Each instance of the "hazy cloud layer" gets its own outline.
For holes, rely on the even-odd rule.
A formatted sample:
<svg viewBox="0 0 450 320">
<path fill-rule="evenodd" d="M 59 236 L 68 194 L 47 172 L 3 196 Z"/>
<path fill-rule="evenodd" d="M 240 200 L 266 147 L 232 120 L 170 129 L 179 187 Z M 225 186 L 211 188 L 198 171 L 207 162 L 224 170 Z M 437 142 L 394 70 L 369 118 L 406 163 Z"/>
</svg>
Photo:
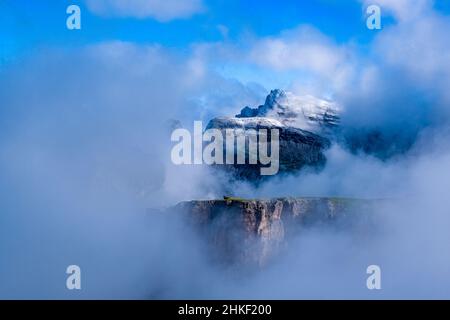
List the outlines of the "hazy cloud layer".
<svg viewBox="0 0 450 320">
<path fill-rule="evenodd" d="M 221 107 L 226 114 L 246 101 L 257 100 L 251 89 L 203 70 L 202 63 L 189 57 L 183 59 L 170 51 L 156 46 L 140 46 L 119 42 L 111 42 L 87 47 L 73 51 L 47 49 L 1 70 L 0 119 L 2 130 L 0 137 L 1 210 L 0 297 L 78 298 L 65 289 L 65 268 L 72 263 L 81 266 L 86 285 L 78 297 L 145 297 L 151 295 L 158 281 L 168 281 L 157 274 L 171 269 L 174 277 L 184 277 L 169 266 L 184 256 L 187 262 L 195 252 L 187 250 L 195 243 L 181 237 L 168 240 L 175 231 L 177 222 L 167 222 L 146 215 L 146 209 L 167 207 L 182 200 L 219 196 L 218 186 L 208 173 L 208 168 L 191 166 L 177 167 L 170 162 L 171 119 L 178 119 L 188 128 L 194 120 L 210 119 L 212 107 L 216 114 Z"/>
<path fill-rule="evenodd" d="M 0 70 L 0 191 L 2 195 L 0 223 L 0 296 L 11 298 L 161 298 L 398 298 L 449 297 L 449 197 L 450 165 L 448 119 L 450 98 L 447 90 L 450 74 L 446 31 L 450 20 L 428 9 L 410 19 L 400 17 L 406 1 L 384 2 L 399 19 L 379 33 L 364 55 L 356 44 L 338 44 L 319 31 L 304 26 L 269 37 L 238 44 L 222 43 L 196 45 L 191 55 L 183 56 L 165 48 L 117 42 L 99 44 L 71 51 L 46 49 Z M 327 153 L 328 164 L 320 174 L 309 172 L 277 178 L 259 188 L 243 183 L 225 186 L 241 196 L 256 197 L 291 196 L 340 196 L 391 199 L 391 204 L 377 209 L 378 225 L 362 239 L 346 233 L 317 230 L 305 231 L 292 241 L 290 251 L 265 270 L 241 277 L 224 272 L 209 263 L 202 242 L 178 221 L 145 214 L 147 207 L 163 208 L 184 200 L 222 197 L 225 179 L 214 175 L 206 166 L 177 167 L 170 163 L 170 119 L 179 119 L 188 129 L 194 119 L 206 121 L 216 115 L 231 115 L 245 105 L 256 105 L 262 102 L 265 84 L 244 84 L 237 80 L 224 78 L 213 71 L 215 63 L 224 61 L 253 66 L 274 73 L 293 72 L 292 89 L 300 91 L 306 88 L 323 95 L 330 94 L 346 109 L 342 122 L 347 126 L 373 127 L 414 137 L 413 146 L 408 152 L 385 161 L 363 154 L 352 154 L 335 144 Z M 83 274 L 83 291 L 74 294 L 65 289 L 65 268 L 70 264 L 80 264 Z M 383 291 L 373 293 L 365 288 L 366 266 L 379 263 L 383 271 Z M 166 13 L 159 16 L 163 20 L 176 16 Z"/>
</svg>

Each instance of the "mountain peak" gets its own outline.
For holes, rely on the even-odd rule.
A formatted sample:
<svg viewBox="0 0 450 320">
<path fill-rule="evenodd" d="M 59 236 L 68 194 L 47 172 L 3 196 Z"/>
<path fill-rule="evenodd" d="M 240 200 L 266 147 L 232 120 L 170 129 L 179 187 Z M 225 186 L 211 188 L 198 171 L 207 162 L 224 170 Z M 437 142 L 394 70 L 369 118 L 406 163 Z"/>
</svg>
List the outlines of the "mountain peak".
<svg viewBox="0 0 450 320">
<path fill-rule="evenodd" d="M 281 89 L 273 89 L 266 98 L 265 103 L 265 105 L 273 105 L 277 103 L 279 102 L 277 101 L 283 100 L 287 96 L 285 91 Z"/>
<path fill-rule="evenodd" d="M 262 117 L 272 118 L 280 121 L 286 125 L 316 132 L 335 127 L 339 125 L 339 109 L 335 103 L 308 95 L 304 96 L 298 96 L 291 92 L 279 89 L 275 89 L 270 91 L 269 95 L 265 98 L 265 103 L 256 108 L 246 107 L 241 110 L 240 114 L 235 116 L 239 118 Z"/>
</svg>

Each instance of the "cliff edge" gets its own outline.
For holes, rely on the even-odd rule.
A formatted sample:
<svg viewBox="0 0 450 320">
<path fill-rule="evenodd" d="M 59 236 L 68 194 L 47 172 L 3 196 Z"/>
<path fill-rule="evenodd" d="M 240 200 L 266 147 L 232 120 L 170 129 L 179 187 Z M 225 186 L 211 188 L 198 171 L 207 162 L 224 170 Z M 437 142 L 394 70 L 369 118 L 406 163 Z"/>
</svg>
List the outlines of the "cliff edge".
<svg viewBox="0 0 450 320">
<path fill-rule="evenodd" d="M 262 200 L 243 199 L 227 197 L 222 200 L 211 200 L 182 202 L 174 207 L 175 211 L 183 214 L 187 222 L 198 230 L 208 245 L 214 258 L 225 264 L 263 265 L 276 255 L 295 237 L 301 234 L 302 230 L 314 228 L 334 228 L 338 230 L 350 230 L 362 234 L 370 232 L 370 225 L 371 213 L 377 200 L 367 200 L 340 198 L 281 198 Z"/>
</svg>

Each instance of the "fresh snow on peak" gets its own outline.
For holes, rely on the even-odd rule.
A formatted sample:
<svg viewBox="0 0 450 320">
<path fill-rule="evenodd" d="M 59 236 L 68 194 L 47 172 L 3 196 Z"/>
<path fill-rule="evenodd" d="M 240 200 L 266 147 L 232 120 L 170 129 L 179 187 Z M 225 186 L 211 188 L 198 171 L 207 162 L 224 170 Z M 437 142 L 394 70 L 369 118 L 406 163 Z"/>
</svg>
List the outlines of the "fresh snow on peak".
<svg viewBox="0 0 450 320">
<path fill-rule="evenodd" d="M 286 127 L 282 122 L 276 119 L 269 118 L 265 117 L 238 118 L 223 117 L 219 117 L 210 121 L 210 122 L 206 129 L 213 128 L 223 129 L 224 128 L 240 128 L 244 129 L 261 127 L 262 128 L 281 128 Z"/>
<path fill-rule="evenodd" d="M 241 118 L 260 117 L 264 117 L 277 120 L 286 125 L 316 132 L 339 126 L 339 116 L 340 110 L 338 106 L 333 102 L 317 98 L 310 95 L 298 96 L 291 92 L 284 91 L 279 89 L 275 89 L 270 92 L 266 99 L 264 104 L 256 108 L 244 107 L 236 117 Z"/>
</svg>

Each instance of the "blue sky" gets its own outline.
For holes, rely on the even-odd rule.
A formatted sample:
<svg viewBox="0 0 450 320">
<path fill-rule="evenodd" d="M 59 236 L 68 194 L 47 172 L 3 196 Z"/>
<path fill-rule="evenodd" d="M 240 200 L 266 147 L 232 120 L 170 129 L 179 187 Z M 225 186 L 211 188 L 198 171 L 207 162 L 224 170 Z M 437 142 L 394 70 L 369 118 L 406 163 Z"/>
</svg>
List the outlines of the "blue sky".
<svg viewBox="0 0 450 320">
<path fill-rule="evenodd" d="M 204 1 L 204 11 L 187 18 L 161 22 L 151 18 L 138 19 L 131 17 L 103 17 L 92 13 L 86 6 L 85 1 L 62 1 L 46 0 L 38 1 L 16 0 L 1 0 L 0 5 L 0 34 L 3 59 L 8 59 L 40 46 L 73 46 L 111 40 L 121 40 L 139 43 L 155 43 L 182 50 L 193 43 L 220 41 L 224 39 L 219 26 L 227 27 L 229 41 L 237 40 L 246 34 L 261 36 L 275 35 L 284 30 L 293 28 L 300 24 L 311 24 L 337 41 L 347 41 L 352 38 L 362 42 L 372 39 L 373 34 L 364 26 L 363 7 L 359 1 L 318 0 L 306 1 L 291 0 L 279 1 L 266 1 L 210 0 Z M 73 32 L 66 29 L 65 22 L 67 15 L 65 11 L 69 4 L 78 4 L 82 11 L 82 30 Z"/>
<path fill-rule="evenodd" d="M 46 45 L 69 46 L 111 40 L 121 40 L 142 43 L 158 43 L 169 47 L 184 48 L 195 42 L 221 41 L 223 37 L 218 27 L 220 24 L 228 29 L 229 40 L 237 39 L 247 33 L 259 36 L 275 35 L 281 31 L 295 27 L 300 24 L 311 24 L 338 42 L 348 41 L 354 39 L 360 42 L 368 41 L 375 35 L 364 26 L 364 5 L 358 0 L 311 0 L 307 1 L 291 0 L 274 1 L 204 0 L 204 11 L 191 17 L 162 22 L 149 18 L 142 19 L 117 17 L 104 17 L 93 14 L 86 6 L 85 1 L 61 0 L 57 1 L 51 0 L 32 1 L 24 0 L 1 0 L 0 5 L 0 33 L 3 56 L 10 57 L 34 47 Z M 77 32 L 71 32 L 65 28 L 66 9 L 71 3 L 81 6 L 83 29 Z M 450 0 L 437 0 L 434 7 L 444 13 L 450 13 Z M 383 23 L 388 25 L 391 21 L 387 16 Z"/>
<path fill-rule="evenodd" d="M 32 55 L 36 49 L 47 48 L 69 48 L 117 40 L 140 44 L 155 44 L 171 49 L 179 54 L 189 56 L 196 45 L 208 43 L 219 43 L 244 47 L 250 39 L 265 39 L 278 36 L 287 30 L 291 30 L 303 25 L 310 25 L 328 38 L 337 47 L 341 45 L 357 44 L 357 50 L 364 55 L 365 46 L 370 44 L 379 32 L 366 29 L 365 8 L 370 1 L 366 0 L 312 0 L 308 1 L 290 0 L 279 1 L 199 0 L 185 0 L 183 1 L 201 3 L 202 9 L 182 17 L 176 17 L 162 21 L 152 16 L 136 17 L 135 15 L 123 16 L 111 14 L 100 14 L 88 4 L 94 1 L 103 2 L 109 5 L 115 1 L 129 4 L 130 2 L 118 0 L 44 0 L 38 1 L 16 0 L 1 0 L 0 5 L 0 64 L 19 59 L 25 55 Z M 294 78 L 299 77 L 298 68 L 275 73 L 248 63 L 215 60 L 215 68 L 228 77 L 235 77 L 245 82 L 251 82 L 259 78 L 268 86 L 287 86 Z M 71 4 L 80 5 L 82 16 L 82 29 L 74 31 L 66 29 L 66 7 Z M 434 2 L 434 10 L 446 15 L 450 12 L 450 1 L 439 0 Z M 383 10 L 382 15 L 383 29 L 397 22 L 389 10 Z M 406 3 L 402 0 L 394 0 L 389 6 L 396 7 L 392 3 Z M 132 0 L 142 5 L 146 0 Z M 414 0 L 418 3 L 430 0 Z M 177 0 L 166 0 L 175 4 Z M 161 0 L 149 0 L 157 3 Z"/>
</svg>

